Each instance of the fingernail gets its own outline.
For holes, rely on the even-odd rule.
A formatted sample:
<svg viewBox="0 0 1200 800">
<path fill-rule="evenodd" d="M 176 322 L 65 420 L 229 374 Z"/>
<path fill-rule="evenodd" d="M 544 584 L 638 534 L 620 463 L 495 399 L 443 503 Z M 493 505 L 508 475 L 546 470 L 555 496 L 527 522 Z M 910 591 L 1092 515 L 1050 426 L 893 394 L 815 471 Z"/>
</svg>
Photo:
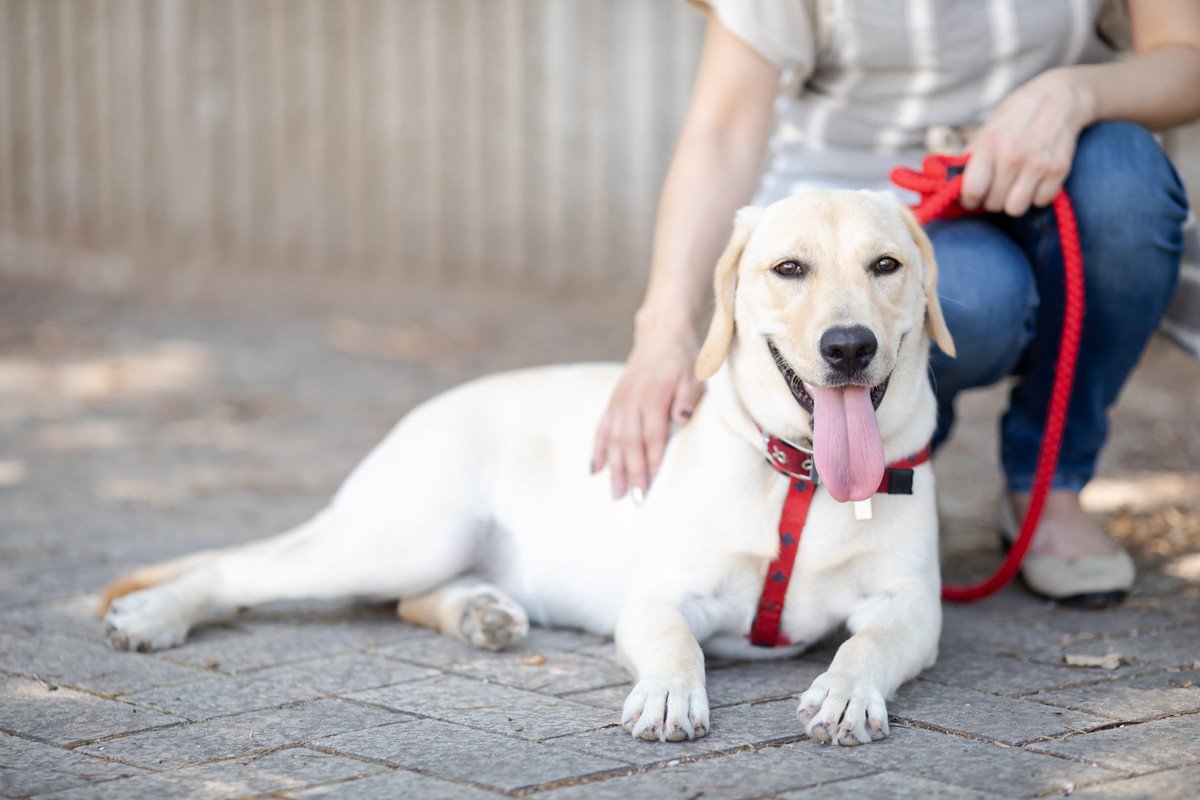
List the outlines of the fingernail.
<svg viewBox="0 0 1200 800">
<path fill-rule="evenodd" d="M 680 416 L 685 419 L 690 419 L 693 413 L 693 409 L 690 407 L 685 407 L 680 410 Z"/>
<path fill-rule="evenodd" d="M 641 505 L 645 496 L 644 490 L 640 487 L 635 486 L 631 493 L 633 501 L 636 505 Z"/>
<path fill-rule="evenodd" d="M 625 493 L 625 485 L 621 482 L 615 482 L 612 486 L 612 494 L 613 498 L 618 499 L 622 497 Z"/>
<path fill-rule="evenodd" d="M 598 459 L 593 458 L 590 464 L 590 473 L 594 475 L 599 469 L 598 463 Z"/>
</svg>

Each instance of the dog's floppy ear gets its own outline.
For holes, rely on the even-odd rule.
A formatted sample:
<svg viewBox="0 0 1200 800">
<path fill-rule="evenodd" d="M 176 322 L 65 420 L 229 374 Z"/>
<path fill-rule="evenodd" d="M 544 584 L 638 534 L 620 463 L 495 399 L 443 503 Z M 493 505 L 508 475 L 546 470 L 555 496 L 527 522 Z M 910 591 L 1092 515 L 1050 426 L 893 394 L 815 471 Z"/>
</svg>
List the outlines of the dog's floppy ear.
<svg viewBox="0 0 1200 800">
<path fill-rule="evenodd" d="M 761 207 L 748 206 L 739 210 L 735 216 L 732 236 L 716 265 L 714 277 L 715 308 L 709 330 L 696 361 L 695 370 L 696 377 L 702 381 L 710 378 L 717 372 L 727 356 L 734 330 L 734 299 L 737 282 L 737 268 L 746 244 L 762 213 Z"/>
<path fill-rule="evenodd" d="M 928 334 L 945 354 L 951 357 L 956 357 L 955 345 L 944 319 L 937 293 L 937 280 L 938 272 L 932 244 L 927 234 L 908 208 L 897 201 L 912 237 L 918 246 L 924 263 L 924 290 L 926 297 L 926 306 L 925 327 Z"/>
</svg>

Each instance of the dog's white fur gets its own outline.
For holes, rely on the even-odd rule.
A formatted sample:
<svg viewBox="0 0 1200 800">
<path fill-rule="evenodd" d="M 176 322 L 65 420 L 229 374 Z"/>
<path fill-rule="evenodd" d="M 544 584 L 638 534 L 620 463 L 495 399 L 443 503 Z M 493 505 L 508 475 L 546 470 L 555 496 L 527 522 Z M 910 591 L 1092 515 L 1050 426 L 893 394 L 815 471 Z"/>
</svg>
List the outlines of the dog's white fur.
<svg viewBox="0 0 1200 800">
<path fill-rule="evenodd" d="M 673 435 L 655 484 L 642 503 L 611 499 L 606 477 L 586 473 L 591 433 L 622 370 L 619 365 L 561 366 L 489 376 L 442 394 L 412 411 L 352 473 L 328 507 L 294 530 L 269 540 L 150 567 L 112 588 L 117 599 L 106 617 L 110 639 L 119 648 L 154 649 L 178 645 L 195 623 L 235 608 L 277 600 L 353 596 L 400 599 L 399 615 L 482 647 L 500 647 L 524 634 L 529 621 L 616 636 L 618 656 L 636 678 L 622 720 L 635 737 L 673 741 L 703 736 L 710 725 L 702 650 L 732 658 L 790 657 L 845 623 L 850 633 L 825 673 L 802 695 L 798 714 L 812 738 L 850 746 L 887 735 L 886 696 L 935 660 L 940 618 L 933 475 L 928 464 L 916 468 L 912 495 L 874 497 L 874 518 L 858 522 L 851 508 L 818 489 L 801 541 L 781 627 L 793 646 L 773 649 L 754 648 L 747 640 L 767 566 L 778 550 L 777 524 L 789 483 L 764 461 L 759 427 L 797 442 L 811 440 L 811 418 L 795 401 L 766 347 L 767 336 L 806 382 L 823 380 L 818 338 L 831 325 L 866 325 L 880 341 L 870 372 L 872 384 L 892 376 L 876 416 L 889 462 L 922 449 L 933 433 L 935 406 L 926 371 L 929 331 L 947 351 L 953 351 L 934 293 L 936 270 L 928 240 L 907 211 L 888 195 L 832 191 L 742 211 L 716 273 L 717 308 L 696 369 L 709 384 L 691 422 Z M 781 278 L 770 267 L 791 258 L 811 267 L 803 279 Z M 875 275 L 868 267 L 883 254 L 904 264 L 894 275 Z"/>
</svg>

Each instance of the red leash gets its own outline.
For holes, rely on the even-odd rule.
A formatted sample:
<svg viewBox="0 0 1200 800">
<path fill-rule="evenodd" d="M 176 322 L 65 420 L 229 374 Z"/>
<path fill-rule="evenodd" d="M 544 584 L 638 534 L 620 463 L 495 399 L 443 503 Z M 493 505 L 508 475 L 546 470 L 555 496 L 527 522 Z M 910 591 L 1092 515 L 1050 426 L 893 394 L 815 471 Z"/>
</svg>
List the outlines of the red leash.
<svg viewBox="0 0 1200 800">
<path fill-rule="evenodd" d="M 1049 490 L 1059 454 L 1080 342 L 1084 303 L 1083 262 L 1074 210 L 1064 189 L 1060 191 L 1053 202 L 1062 252 L 1066 287 L 1063 323 L 1051 396 L 1028 509 L 1015 542 L 998 570 L 989 578 L 969 586 L 942 586 L 942 599 L 954 602 L 970 602 L 987 597 L 1003 588 L 1016 574 L 1031 542 Z M 969 213 L 957 203 L 961 195 L 962 169 L 968 160 L 966 155 L 957 157 L 930 156 L 925 159 L 922 173 L 900 167 L 892 171 L 891 178 L 894 184 L 921 194 L 921 200 L 912 211 L 922 226 L 935 219 L 951 219 Z"/>
</svg>

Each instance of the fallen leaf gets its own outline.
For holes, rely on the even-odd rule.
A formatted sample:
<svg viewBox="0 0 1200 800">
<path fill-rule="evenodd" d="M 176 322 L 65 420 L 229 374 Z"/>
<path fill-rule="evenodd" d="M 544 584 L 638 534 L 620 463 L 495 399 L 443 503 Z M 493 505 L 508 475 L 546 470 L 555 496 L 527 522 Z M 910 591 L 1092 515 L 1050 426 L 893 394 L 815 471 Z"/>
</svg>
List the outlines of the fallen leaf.
<svg viewBox="0 0 1200 800">
<path fill-rule="evenodd" d="M 1064 655 L 1064 661 L 1068 666 L 1085 667 L 1096 667 L 1109 670 L 1118 668 L 1123 661 L 1122 654 L 1111 652 L 1104 655 Z"/>
<path fill-rule="evenodd" d="M 545 664 L 547 659 L 542 655 L 535 655 L 518 661 L 521 665 L 535 666 L 540 666 Z"/>
</svg>

